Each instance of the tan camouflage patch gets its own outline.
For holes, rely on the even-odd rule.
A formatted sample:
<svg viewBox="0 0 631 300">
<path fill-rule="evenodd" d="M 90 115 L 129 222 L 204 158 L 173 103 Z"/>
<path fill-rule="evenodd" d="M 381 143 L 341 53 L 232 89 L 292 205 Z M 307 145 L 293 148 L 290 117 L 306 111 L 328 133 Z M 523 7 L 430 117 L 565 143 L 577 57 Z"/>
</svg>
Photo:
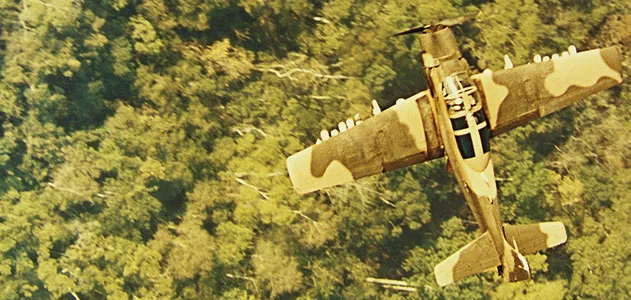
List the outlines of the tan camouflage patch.
<svg viewBox="0 0 631 300">
<path fill-rule="evenodd" d="M 489 109 L 486 112 L 489 118 L 491 128 L 495 128 L 497 124 L 497 117 L 499 110 L 501 104 L 508 95 L 509 91 L 506 86 L 495 83 L 493 79 L 493 72 L 488 69 L 482 73 L 476 74 L 471 77 L 475 80 L 478 80 L 484 88 L 482 89 L 483 96 L 486 100 L 485 109 Z M 492 119 L 491 116 L 495 116 Z"/>
<path fill-rule="evenodd" d="M 601 55 L 601 49 L 596 49 L 580 53 L 581 59 L 579 60 L 573 59 L 573 56 L 560 57 L 551 61 L 554 66 L 554 71 L 545 78 L 544 86 L 550 93 L 553 97 L 558 97 L 564 94 L 571 86 L 575 86 L 585 88 L 595 85 L 601 78 L 606 77 L 610 78 L 618 82 L 622 80 L 621 75 L 618 71 L 614 70 L 606 63 Z"/>
<path fill-rule="evenodd" d="M 337 160 L 335 160 L 328 164 L 320 176 L 314 176 L 309 172 L 305 172 L 305 166 L 311 166 L 313 147 L 309 147 L 300 152 L 290 156 L 287 160 L 287 166 L 291 181 L 294 186 L 299 193 L 303 194 L 314 190 L 313 187 L 318 186 L 329 186 L 337 184 L 341 184 L 350 182 L 354 180 L 353 176 L 350 170 Z"/>
</svg>

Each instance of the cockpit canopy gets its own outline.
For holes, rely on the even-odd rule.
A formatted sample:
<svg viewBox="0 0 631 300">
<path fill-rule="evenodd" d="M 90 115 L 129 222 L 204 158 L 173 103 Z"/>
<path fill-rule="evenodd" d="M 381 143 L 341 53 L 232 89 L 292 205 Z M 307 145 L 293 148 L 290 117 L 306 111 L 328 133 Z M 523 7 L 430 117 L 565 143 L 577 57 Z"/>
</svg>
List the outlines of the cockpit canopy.
<svg viewBox="0 0 631 300">
<path fill-rule="evenodd" d="M 480 156 L 489 152 L 490 148 L 489 140 L 491 135 L 486 117 L 482 108 L 478 108 L 471 116 L 473 122 L 467 122 L 467 115 L 457 116 L 450 118 L 452 127 L 454 131 L 457 144 L 463 158 L 465 159 L 472 158 L 476 156 Z M 481 148 L 476 150 L 473 141 L 474 138 L 480 141 Z"/>
</svg>

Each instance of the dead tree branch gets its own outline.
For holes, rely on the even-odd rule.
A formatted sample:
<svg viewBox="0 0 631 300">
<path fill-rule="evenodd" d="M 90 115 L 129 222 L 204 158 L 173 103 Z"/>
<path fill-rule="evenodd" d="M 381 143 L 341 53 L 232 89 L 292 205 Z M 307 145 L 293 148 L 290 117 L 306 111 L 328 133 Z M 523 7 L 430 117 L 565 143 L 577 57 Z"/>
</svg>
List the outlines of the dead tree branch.
<svg viewBox="0 0 631 300">
<path fill-rule="evenodd" d="M 265 200 L 269 200 L 269 196 L 265 193 L 259 188 L 255 186 L 250 184 L 246 181 L 240 178 L 236 178 L 235 176 L 234 180 L 241 184 L 252 189 L 261 195 Z"/>
<path fill-rule="evenodd" d="M 253 278 L 245 276 L 231 274 L 229 273 L 225 275 L 229 278 L 235 279 L 239 279 L 246 280 L 250 282 L 254 285 L 255 289 L 257 292 L 258 294 L 258 286 L 256 282 Z"/>
<path fill-rule="evenodd" d="M 264 68 L 258 68 L 254 69 L 262 72 L 266 72 L 275 74 L 278 78 L 287 78 L 293 81 L 299 80 L 293 76 L 300 73 L 307 74 L 313 76 L 317 78 L 330 79 L 350 79 L 355 77 L 351 77 L 343 75 L 337 75 L 323 74 L 316 71 L 310 69 L 300 68 L 295 68 L 287 70 L 283 67 L 284 68 L 276 68 L 272 67 Z"/>
</svg>

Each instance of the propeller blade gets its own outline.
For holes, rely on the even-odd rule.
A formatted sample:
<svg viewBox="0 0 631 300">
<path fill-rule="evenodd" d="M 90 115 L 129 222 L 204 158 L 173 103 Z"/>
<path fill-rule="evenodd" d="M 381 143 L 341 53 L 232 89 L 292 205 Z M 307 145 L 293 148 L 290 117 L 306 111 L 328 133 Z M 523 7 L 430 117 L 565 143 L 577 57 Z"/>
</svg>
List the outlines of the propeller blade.
<svg viewBox="0 0 631 300">
<path fill-rule="evenodd" d="M 431 27 L 431 25 L 420 25 L 422 26 L 415 27 L 399 33 L 392 35 L 392 37 L 394 37 L 404 35 L 421 32 Z"/>
<path fill-rule="evenodd" d="M 481 13 L 475 13 L 469 15 L 461 16 L 453 18 L 445 19 L 435 24 L 437 25 L 441 25 L 447 27 L 455 26 L 456 25 L 460 25 L 468 21 L 473 19 L 479 15 Z"/>
<path fill-rule="evenodd" d="M 422 32 L 426 30 L 430 30 L 433 31 L 439 28 L 457 26 L 455 25 L 460 25 L 464 23 L 477 17 L 480 13 L 478 13 L 446 19 L 433 24 L 427 25 L 421 25 L 393 35 L 391 36 L 393 37 L 410 34 L 415 33 Z"/>
</svg>

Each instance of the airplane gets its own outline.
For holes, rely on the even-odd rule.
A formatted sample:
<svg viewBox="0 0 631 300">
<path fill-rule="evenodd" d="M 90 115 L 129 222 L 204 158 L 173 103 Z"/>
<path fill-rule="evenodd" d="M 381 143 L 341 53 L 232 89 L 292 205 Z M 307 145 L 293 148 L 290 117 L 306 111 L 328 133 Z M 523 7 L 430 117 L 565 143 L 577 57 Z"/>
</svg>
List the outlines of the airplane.
<svg viewBox="0 0 631 300">
<path fill-rule="evenodd" d="M 468 16 L 413 28 L 395 35 L 417 33 L 420 41 L 425 74 L 429 88 L 406 99 L 399 99 L 395 105 L 383 111 L 373 99 L 373 117 L 363 121 L 351 119 L 340 122 L 337 129 L 322 131 L 316 144 L 288 157 L 286 163 L 293 187 L 301 194 L 350 182 L 368 176 L 389 171 L 446 156 L 482 234 L 434 267 L 434 275 L 438 286 L 445 286 L 468 276 L 496 269 L 505 281 L 514 282 L 530 279 L 530 270 L 525 255 L 563 244 L 568 238 L 563 222 L 548 222 L 520 225 L 504 224 L 500 217 L 496 182 L 490 152 L 490 139 L 526 123 L 566 107 L 586 96 L 622 83 L 620 49 L 613 47 L 578 52 L 573 45 L 561 54 L 543 57 L 536 55 L 532 63 L 514 67 L 509 57 L 505 56 L 505 69 L 494 72 L 488 69 L 479 74 L 472 74 L 468 63 L 459 50 L 458 44 L 451 28 L 473 18 Z"/>
</svg>

